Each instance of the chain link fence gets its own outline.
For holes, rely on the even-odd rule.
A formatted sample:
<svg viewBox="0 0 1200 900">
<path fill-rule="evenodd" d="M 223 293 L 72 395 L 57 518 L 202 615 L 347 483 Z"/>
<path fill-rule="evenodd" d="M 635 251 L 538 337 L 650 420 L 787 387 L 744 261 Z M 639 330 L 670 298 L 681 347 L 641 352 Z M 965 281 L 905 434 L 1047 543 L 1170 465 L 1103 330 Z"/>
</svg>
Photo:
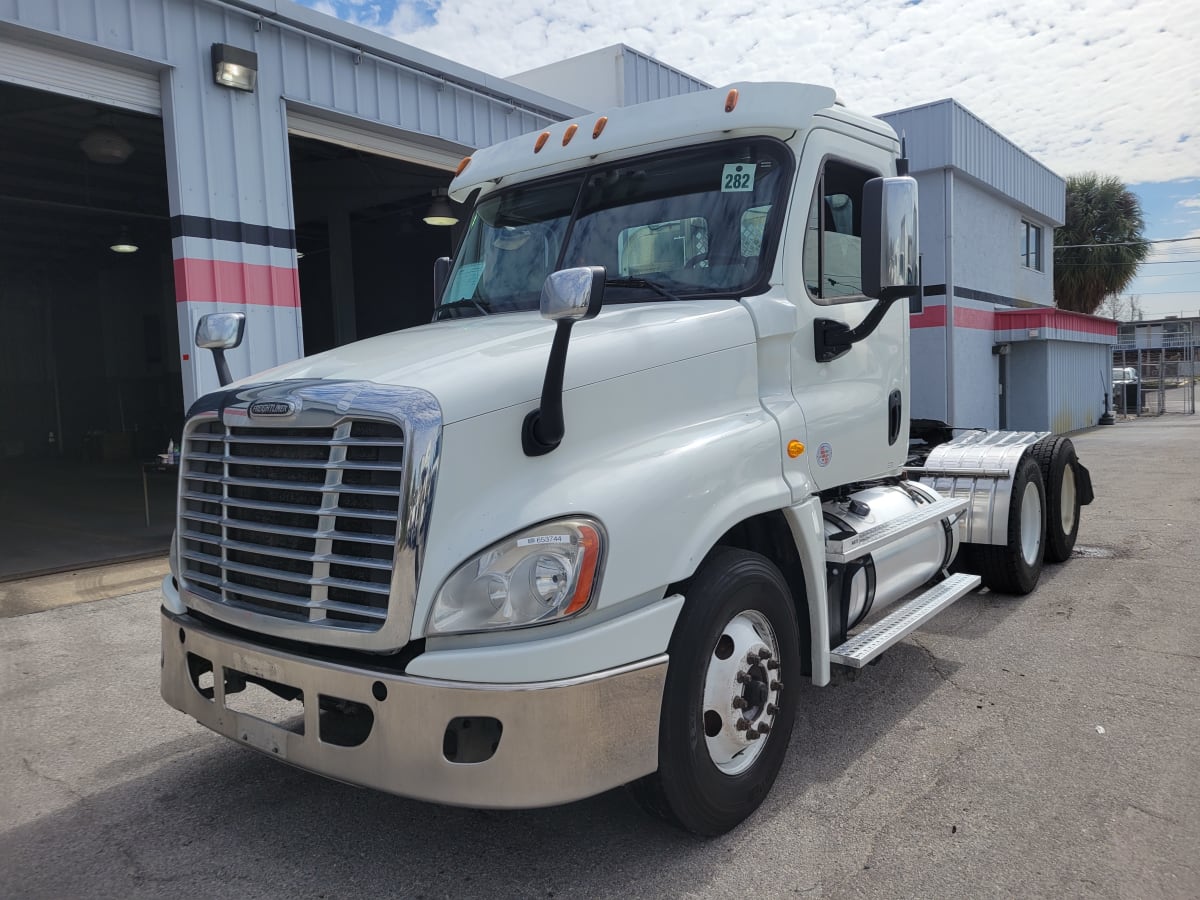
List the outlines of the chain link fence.
<svg viewBox="0 0 1200 900">
<path fill-rule="evenodd" d="M 1167 414 L 1195 414 L 1196 408 L 1197 380 L 1200 376 L 1195 345 L 1192 335 L 1188 333 L 1161 335 L 1155 347 L 1127 347 L 1119 343 L 1113 353 L 1113 410 L 1117 415 L 1134 416 L 1157 416 Z"/>
</svg>

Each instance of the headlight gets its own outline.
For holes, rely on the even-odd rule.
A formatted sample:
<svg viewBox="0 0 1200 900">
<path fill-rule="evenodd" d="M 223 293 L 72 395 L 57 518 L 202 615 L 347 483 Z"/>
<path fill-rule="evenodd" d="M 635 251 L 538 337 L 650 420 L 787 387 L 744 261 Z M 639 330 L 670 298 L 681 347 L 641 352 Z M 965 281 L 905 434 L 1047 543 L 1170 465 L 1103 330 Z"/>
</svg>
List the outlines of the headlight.
<svg viewBox="0 0 1200 900">
<path fill-rule="evenodd" d="M 606 539 L 600 523 L 587 519 L 564 519 L 530 528 L 494 545 L 457 569 L 444 584 L 433 602 L 427 633 L 441 634 L 513 628 L 568 618 L 586 609 L 597 591 Z"/>
</svg>

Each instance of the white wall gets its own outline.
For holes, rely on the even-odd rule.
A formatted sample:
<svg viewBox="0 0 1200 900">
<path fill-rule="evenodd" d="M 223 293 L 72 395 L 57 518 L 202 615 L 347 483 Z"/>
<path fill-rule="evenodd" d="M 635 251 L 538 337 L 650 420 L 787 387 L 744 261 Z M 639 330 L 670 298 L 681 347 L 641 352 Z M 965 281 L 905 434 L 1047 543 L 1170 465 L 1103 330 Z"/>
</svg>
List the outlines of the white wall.
<svg viewBox="0 0 1200 900">
<path fill-rule="evenodd" d="M 954 228 L 953 247 L 956 287 L 985 292 L 1014 300 L 1048 306 L 1053 304 L 1053 282 L 1052 265 L 1053 229 L 1049 222 L 1019 208 L 961 173 L 956 172 L 954 180 Z M 1042 272 L 1023 267 L 1020 253 L 1021 223 L 1023 218 L 1042 226 Z"/>
</svg>

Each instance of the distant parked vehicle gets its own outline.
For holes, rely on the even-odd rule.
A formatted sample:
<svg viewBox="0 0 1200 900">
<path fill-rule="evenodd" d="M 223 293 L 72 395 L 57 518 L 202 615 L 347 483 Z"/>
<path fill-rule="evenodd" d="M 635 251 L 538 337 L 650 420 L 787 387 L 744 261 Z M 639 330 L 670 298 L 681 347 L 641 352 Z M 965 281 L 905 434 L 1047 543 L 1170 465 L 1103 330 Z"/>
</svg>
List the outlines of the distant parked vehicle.
<svg viewBox="0 0 1200 900">
<path fill-rule="evenodd" d="M 1135 413 L 1139 411 L 1139 393 L 1140 381 L 1138 370 L 1134 367 L 1113 367 L 1113 392 L 1114 402 L 1119 412 L 1126 413 L 1131 411 Z"/>
</svg>

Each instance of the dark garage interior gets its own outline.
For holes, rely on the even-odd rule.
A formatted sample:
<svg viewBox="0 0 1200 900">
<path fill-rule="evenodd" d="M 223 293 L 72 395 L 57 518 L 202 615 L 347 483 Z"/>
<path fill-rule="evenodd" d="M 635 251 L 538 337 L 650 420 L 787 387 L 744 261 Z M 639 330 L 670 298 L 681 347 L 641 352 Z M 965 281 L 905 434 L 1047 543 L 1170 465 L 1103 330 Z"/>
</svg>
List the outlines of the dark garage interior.
<svg viewBox="0 0 1200 900">
<path fill-rule="evenodd" d="M 8 84 L 0 84 L 0 322 L 0 500 L 6 513 L 0 525 L 0 579 L 164 551 L 171 533 L 173 485 L 169 475 L 148 471 L 144 494 L 142 462 L 152 461 L 178 431 L 183 415 L 172 269 L 162 121 L 158 118 Z"/>
<path fill-rule="evenodd" d="M 293 135 L 289 141 L 300 278 L 305 355 L 361 339 L 429 322 L 433 311 L 433 264 L 437 257 L 450 255 L 462 225 L 451 227 L 429 225 L 423 221 L 437 190 L 448 187 L 451 173 L 343 146 Z"/>
<path fill-rule="evenodd" d="M 173 527 L 175 471 L 156 464 L 170 441 L 178 442 L 184 417 L 162 121 L 157 117 L 0 82 L 0 311 L 0 500 L 8 512 L 0 526 L 0 581 L 164 553 Z M 449 254 L 462 227 L 432 226 L 423 221 L 436 192 L 449 185 L 449 172 L 324 141 L 291 135 L 290 150 L 306 354 L 431 320 L 432 269 L 435 258 Z"/>
</svg>

